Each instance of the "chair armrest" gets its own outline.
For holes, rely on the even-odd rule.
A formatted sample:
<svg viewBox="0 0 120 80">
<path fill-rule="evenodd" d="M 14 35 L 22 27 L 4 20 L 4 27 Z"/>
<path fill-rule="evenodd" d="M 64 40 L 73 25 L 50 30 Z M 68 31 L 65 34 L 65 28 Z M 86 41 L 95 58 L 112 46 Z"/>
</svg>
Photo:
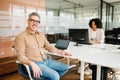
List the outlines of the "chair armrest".
<svg viewBox="0 0 120 80">
<path fill-rule="evenodd" d="M 51 56 L 47 54 L 47 58 L 49 59 L 53 59 L 52 58 Z"/>
<path fill-rule="evenodd" d="M 28 65 L 24 64 L 23 64 L 25 67 L 29 76 L 30 80 L 33 80 L 31 74 L 30 70 Z M 21 64 L 19 61 L 16 61 L 16 63 Z"/>
</svg>

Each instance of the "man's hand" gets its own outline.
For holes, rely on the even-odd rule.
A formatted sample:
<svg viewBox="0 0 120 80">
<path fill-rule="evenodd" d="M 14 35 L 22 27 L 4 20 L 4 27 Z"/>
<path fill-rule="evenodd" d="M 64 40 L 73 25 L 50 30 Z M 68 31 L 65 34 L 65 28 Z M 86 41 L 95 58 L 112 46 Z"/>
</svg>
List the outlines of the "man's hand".
<svg viewBox="0 0 120 80">
<path fill-rule="evenodd" d="M 65 51 L 61 51 L 61 55 L 66 56 L 72 56 L 72 54 Z"/>
<path fill-rule="evenodd" d="M 38 78 L 39 77 L 43 74 L 42 73 L 39 67 L 38 68 L 38 64 L 37 66 L 36 63 L 32 61 L 30 62 L 30 66 L 31 66 L 33 71 L 34 77 Z"/>
</svg>

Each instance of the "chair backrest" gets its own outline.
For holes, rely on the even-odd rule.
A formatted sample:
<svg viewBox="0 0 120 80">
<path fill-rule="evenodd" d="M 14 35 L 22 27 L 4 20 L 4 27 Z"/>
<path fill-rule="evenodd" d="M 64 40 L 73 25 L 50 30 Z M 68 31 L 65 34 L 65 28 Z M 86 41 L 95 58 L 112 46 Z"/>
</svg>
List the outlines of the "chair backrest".
<svg viewBox="0 0 120 80">
<path fill-rule="evenodd" d="M 26 69 L 23 64 L 18 64 L 18 73 L 22 76 L 26 78 L 29 78 L 29 76 Z"/>
<path fill-rule="evenodd" d="M 109 30 L 105 31 L 105 36 L 109 35 L 113 35 L 113 30 Z"/>
</svg>

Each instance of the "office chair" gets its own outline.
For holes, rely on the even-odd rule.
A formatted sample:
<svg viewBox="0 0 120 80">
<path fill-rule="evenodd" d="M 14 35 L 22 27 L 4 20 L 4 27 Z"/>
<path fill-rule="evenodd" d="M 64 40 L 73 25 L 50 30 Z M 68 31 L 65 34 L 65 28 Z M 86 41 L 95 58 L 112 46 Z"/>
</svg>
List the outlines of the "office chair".
<svg viewBox="0 0 120 80">
<path fill-rule="evenodd" d="M 27 78 L 31 80 L 47 80 L 43 77 L 37 78 L 33 77 L 31 72 L 30 71 L 29 66 L 25 64 L 22 64 L 18 61 L 15 62 L 18 64 L 18 72 L 22 77 Z M 46 54 L 47 58 L 51 59 L 51 56 L 46 53 L 45 56 Z M 15 49 L 13 44 L 12 48 Z"/>
<path fill-rule="evenodd" d="M 15 62 L 18 63 L 18 72 L 21 76 L 25 78 L 29 78 L 31 80 L 45 80 L 47 79 L 43 77 L 37 78 L 33 77 L 31 73 L 28 65 L 24 64 L 22 64 L 18 61 Z M 51 59 L 51 56 L 47 54 L 46 53 L 47 58 Z"/>
<path fill-rule="evenodd" d="M 23 77 L 26 79 L 26 78 L 32 80 L 44 80 L 46 79 L 42 77 L 38 78 L 33 77 L 31 73 L 28 65 L 24 64 L 22 64 L 18 61 L 15 62 L 18 63 L 18 73 Z"/>
</svg>

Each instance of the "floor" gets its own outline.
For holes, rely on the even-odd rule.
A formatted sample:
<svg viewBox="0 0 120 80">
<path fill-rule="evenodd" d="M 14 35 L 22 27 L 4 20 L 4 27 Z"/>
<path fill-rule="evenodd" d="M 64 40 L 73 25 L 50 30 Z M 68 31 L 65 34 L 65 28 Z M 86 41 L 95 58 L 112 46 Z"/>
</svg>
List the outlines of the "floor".
<svg viewBox="0 0 120 80">
<path fill-rule="evenodd" d="M 79 65 L 80 65 L 78 60 L 74 59 L 70 60 L 70 62 L 71 64 L 69 65 L 74 64 L 76 64 L 76 67 L 72 68 L 63 76 L 62 76 L 60 80 L 80 80 L 80 74 L 78 73 L 78 69 Z M 2 76 L 0 76 L 0 80 L 24 80 L 24 78 L 19 75 L 17 71 L 15 72 L 13 72 L 13 73 Z M 85 80 L 91 80 L 92 76 L 90 75 L 85 75 Z M 58 60 L 65 62 L 66 64 L 67 59 L 63 58 L 62 58 Z M 106 80 L 112 80 L 111 76 L 109 74 L 109 78 Z M 118 74 L 117 77 L 120 77 L 120 74 Z M 118 79 L 119 80 L 120 80 L 120 78 Z"/>
</svg>

